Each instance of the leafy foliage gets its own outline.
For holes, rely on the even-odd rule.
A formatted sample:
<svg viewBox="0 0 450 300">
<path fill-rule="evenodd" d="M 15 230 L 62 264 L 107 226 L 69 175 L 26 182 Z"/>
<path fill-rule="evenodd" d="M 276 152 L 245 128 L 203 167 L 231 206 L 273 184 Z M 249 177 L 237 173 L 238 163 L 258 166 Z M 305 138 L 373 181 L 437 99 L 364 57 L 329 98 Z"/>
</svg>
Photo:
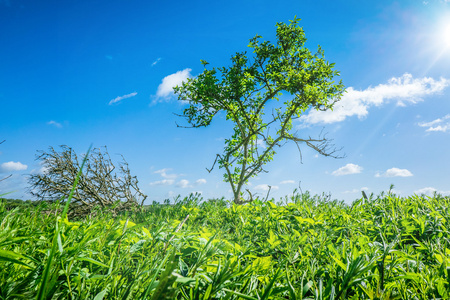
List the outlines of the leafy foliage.
<svg viewBox="0 0 450 300">
<path fill-rule="evenodd" d="M 305 144 L 324 156 L 333 156 L 335 149 L 330 149 L 329 139 L 322 135 L 315 139 L 308 137 L 299 137 L 293 127 L 293 120 L 297 119 L 309 108 L 324 110 L 332 108 L 335 102 L 339 100 L 344 90 L 342 82 L 336 84 L 332 79 L 340 74 L 333 69 L 334 65 L 325 60 L 323 51 L 320 47 L 314 55 L 305 46 L 306 38 L 303 29 L 298 26 L 299 19 L 295 19 L 289 24 L 277 23 L 277 43 L 273 44 L 267 41 L 261 41 L 261 37 L 257 36 L 250 40 L 249 46 L 254 52 L 253 60 L 248 57 L 246 52 L 238 53 L 231 58 L 231 66 L 207 69 L 208 62 L 202 61 L 205 68 L 202 74 L 188 80 L 174 89 L 180 101 L 188 101 L 189 106 L 183 111 L 183 115 L 191 126 L 196 127 L 208 126 L 219 112 L 224 111 L 226 118 L 234 124 L 234 132 L 231 138 L 226 139 L 223 154 L 218 154 L 215 163 L 225 170 L 224 180 L 230 183 L 234 196 L 235 203 L 243 203 L 242 188 L 250 178 L 264 171 L 263 166 L 272 161 L 278 147 L 289 141 L 299 144 Z"/>
<path fill-rule="evenodd" d="M 305 193 L 286 198 L 282 203 L 255 201 L 245 206 L 232 204 L 220 199 L 206 202 L 194 195 L 184 198 L 177 198 L 172 205 L 153 203 L 144 211 L 128 212 L 114 218 L 108 210 L 76 222 L 53 214 L 43 214 L 44 204 L 7 210 L 2 202 L 0 208 L 0 299 L 36 299 L 41 286 L 43 274 L 48 271 L 44 298 L 51 299 L 175 299 L 437 299 L 447 299 L 449 295 L 450 246 L 449 242 L 450 198 L 441 196 L 400 198 L 390 193 L 379 197 L 359 200 L 350 205 L 334 200 Z M 50 205 L 53 211 L 59 211 L 59 203 Z"/>
</svg>

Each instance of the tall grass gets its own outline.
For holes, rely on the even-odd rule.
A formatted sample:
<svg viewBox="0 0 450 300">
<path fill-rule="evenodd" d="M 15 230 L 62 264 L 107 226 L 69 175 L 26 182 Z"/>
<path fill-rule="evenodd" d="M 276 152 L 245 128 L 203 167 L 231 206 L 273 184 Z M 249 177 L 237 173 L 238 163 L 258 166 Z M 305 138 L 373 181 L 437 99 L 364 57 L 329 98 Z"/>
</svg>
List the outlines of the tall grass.
<svg viewBox="0 0 450 300">
<path fill-rule="evenodd" d="M 437 195 L 433 197 L 398 197 L 390 193 L 364 201 L 359 199 L 350 205 L 324 197 L 313 196 L 307 194 L 293 194 L 282 203 L 256 201 L 244 206 L 236 206 L 222 199 L 204 201 L 197 195 L 176 199 L 172 205 L 153 203 L 144 211 L 130 212 L 114 218 L 106 211 L 78 220 L 70 220 L 57 215 L 58 205 L 43 203 L 36 207 L 8 210 L 0 203 L 0 299 L 277 299 L 448 299 L 450 295 L 450 247 L 449 242 L 450 198 Z"/>
</svg>

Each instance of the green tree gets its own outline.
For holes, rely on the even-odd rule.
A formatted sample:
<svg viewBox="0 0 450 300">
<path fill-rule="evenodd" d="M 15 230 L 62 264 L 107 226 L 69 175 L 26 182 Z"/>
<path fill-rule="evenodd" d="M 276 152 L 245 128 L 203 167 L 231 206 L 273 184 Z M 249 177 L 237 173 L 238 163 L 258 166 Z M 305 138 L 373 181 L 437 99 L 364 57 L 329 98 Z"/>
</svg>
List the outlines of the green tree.
<svg viewBox="0 0 450 300">
<path fill-rule="evenodd" d="M 219 168 L 225 169 L 224 180 L 230 183 L 234 196 L 234 202 L 240 204 L 252 200 L 252 193 L 247 201 L 243 197 L 243 188 L 250 178 L 264 171 L 263 166 L 273 160 L 277 148 L 289 141 L 296 143 L 300 150 L 300 144 L 305 144 L 325 156 L 333 156 L 337 149 L 331 149 L 330 140 L 321 134 L 316 138 L 301 138 L 293 127 L 293 120 L 297 119 L 309 108 L 320 110 L 330 109 L 341 97 L 345 89 L 341 80 L 338 84 L 333 81 L 335 76 L 339 76 L 339 72 L 333 70 L 334 65 L 325 60 L 323 51 L 319 46 L 317 52 L 313 54 L 305 45 L 306 40 L 304 30 L 298 25 L 299 19 L 296 18 L 288 24 L 276 23 L 276 33 L 277 41 L 274 45 L 268 41 L 261 41 L 261 36 L 256 36 L 250 40 L 249 46 L 254 52 L 251 60 L 245 52 L 239 52 L 231 57 L 231 67 L 207 68 L 208 62 L 201 60 L 205 70 L 195 78 L 191 78 L 174 88 L 175 93 L 180 101 L 187 101 L 189 105 L 183 112 L 182 116 L 185 117 L 190 127 L 208 126 L 216 115 L 222 111 L 226 114 L 226 119 L 233 123 L 234 132 L 231 138 L 225 140 L 225 146 L 222 154 L 217 154 L 216 159 L 210 171 L 218 162 Z"/>
</svg>

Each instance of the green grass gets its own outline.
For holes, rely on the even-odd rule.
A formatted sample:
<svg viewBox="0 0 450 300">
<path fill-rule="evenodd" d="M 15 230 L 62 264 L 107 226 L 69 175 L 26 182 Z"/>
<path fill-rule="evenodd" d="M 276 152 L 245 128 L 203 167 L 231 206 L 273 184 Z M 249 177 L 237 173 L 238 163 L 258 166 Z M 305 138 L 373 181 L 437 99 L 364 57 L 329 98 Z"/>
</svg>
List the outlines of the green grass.
<svg viewBox="0 0 450 300">
<path fill-rule="evenodd" d="M 442 196 L 401 198 L 391 194 L 384 195 L 364 201 L 359 199 L 350 205 L 307 194 L 296 194 L 281 203 L 256 201 L 244 206 L 236 206 L 222 199 L 203 201 L 196 195 L 177 199 L 173 205 L 152 204 L 143 211 L 130 212 L 113 218 L 106 210 L 76 221 L 57 215 L 62 209 L 61 204 L 44 203 L 7 209 L 6 204 L 0 203 L 0 299 L 303 299 L 450 299 L 450 247 L 449 243 L 450 199 Z"/>
</svg>

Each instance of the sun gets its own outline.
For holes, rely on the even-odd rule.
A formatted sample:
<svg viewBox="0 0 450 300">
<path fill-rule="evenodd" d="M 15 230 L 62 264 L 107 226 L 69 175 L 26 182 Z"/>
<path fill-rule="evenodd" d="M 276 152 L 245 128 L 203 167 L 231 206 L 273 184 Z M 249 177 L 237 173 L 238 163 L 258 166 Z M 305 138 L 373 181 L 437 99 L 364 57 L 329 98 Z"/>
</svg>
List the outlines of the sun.
<svg viewBox="0 0 450 300">
<path fill-rule="evenodd" d="M 442 32 L 442 41 L 445 48 L 450 48 L 450 22 L 449 20 L 448 24 L 445 24 L 443 29 Z"/>
<path fill-rule="evenodd" d="M 430 22 L 429 25 L 424 27 L 422 32 L 418 32 L 424 34 L 420 44 L 422 53 L 425 55 L 427 63 L 428 64 L 424 71 L 426 73 L 436 66 L 440 68 L 448 68 L 450 61 L 450 12 L 444 12 L 434 18 L 433 22 Z"/>
<path fill-rule="evenodd" d="M 447 14 L 438 24 L 438 33 L 436 37 L 437 37 L 438 41 L 436 41 L 440 46 L 444 48 L 443 50 L 450 50 L 450 14 Z"/>
</svg>

